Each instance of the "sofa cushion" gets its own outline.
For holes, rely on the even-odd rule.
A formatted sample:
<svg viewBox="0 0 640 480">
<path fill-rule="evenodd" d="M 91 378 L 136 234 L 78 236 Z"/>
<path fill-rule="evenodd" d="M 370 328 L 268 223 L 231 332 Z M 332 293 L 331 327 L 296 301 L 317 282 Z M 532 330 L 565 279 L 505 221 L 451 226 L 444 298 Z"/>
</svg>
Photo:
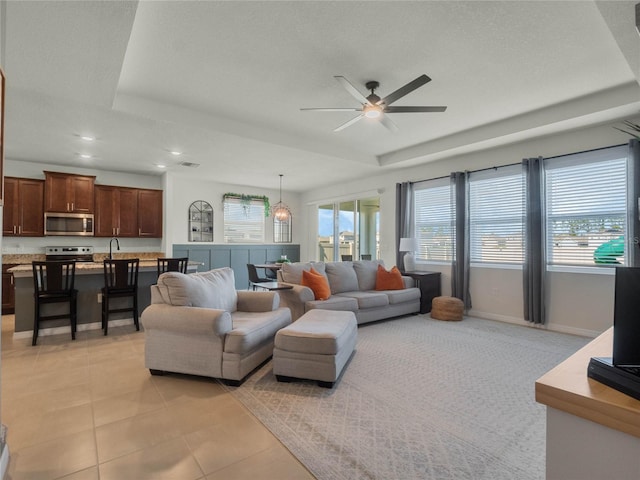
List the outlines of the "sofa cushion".
<svg viewBox="0 0 640 480">
<path fill-rule="evenodd" d="M 328 282 L 326 277 L 317 272 L 312 266 L 310 271 L 303 270 L 302 275 L 302 285 L 310 288 L 314 293 L 315 300 L 326 300 L 330 297 L 331 293 Z"/>
<path fill-rule="evenodd" d="M 421 296 L 420 289 L 415 287 L 411 287 L 400 290 L 390 290 L 383 292 L 387 296 L 391 305 L 403 303 L 408 302 L 415 300 L 419 300 Z"/>
<path fill-rule="evenodd" d="M 356 299 L 351 297 L 343 297 L 335 295 L 324 301 L 311 301 L 305 302 L 305 312 L 314 309 L 335 310 L 358 312 L 358 303 Z"/>
<path fill-rule="evenodd" d="M 224 352 L 242 354 L 256 350 L 260 346 L 273 340 L 277 331 L 291 323 L 291 315 L 289 309 L 285 308 L 280 308 L 271 312 L 234 312 L 231 317 L 233 328 L 225 337 Z"/>
<path fill-rule="evenodd" d="M 385 307 L 389 304 L 389 297 L 385 293 L 379 292 L 372 292 L 374 291 L 366 292 L 355 291 L 353 292 L 345 292 L 336 295 L 339 297 L 347 297 L 356 299 L 358 303 L 358 308 L 361 309 Z"/>
<path fill-rule="evenodd" d="M 372 261 L 354 261 L 353 266 L 358 280 L 359 290 L 363 291 L 370 290 L 375 290 L 378 265 L 384 266 L 383 260 L 374 260 Z"/>
<path fill-rule="evenodd" d="M 377 274 L 375 290 L 381 291 L 392 290 L 399 290 L 404 288 L 404 284 L 401 273 L 395 265 L 389 272 L 383 266 L 379 265 L 377 269 Z"/>
<path fill-rule="evenodd" d="M 158 279 L 159 290 L 165 303 L 175 306 L 185 306 L 218 309 L 232 312 L 236 311 L 237 299 L 237 294 L 235 287 L 234 271 L 230 268 L 226 267 L 199 273 L 185 274 L 178 272 L 165 272 Z"/>
<path fill-rule="evenodd" d="M 325 266 L 324 262 L 311 262 L 307 263 L 284 263 L 279 273 L 283 282 L 301 285 L 302 283 L 302 271 L 309 271 L 312 267 L 319 273 L 326 276 L 325 271 Z"/>
<path fill-rule="evenodd" d="M 334 294 L 359 290 L 358 280 L 352 262 L 348 261 L 343 262 L 337 262 L 327 263 L 325 266 L 328 279 L 332 294 Z"/>
</svg>

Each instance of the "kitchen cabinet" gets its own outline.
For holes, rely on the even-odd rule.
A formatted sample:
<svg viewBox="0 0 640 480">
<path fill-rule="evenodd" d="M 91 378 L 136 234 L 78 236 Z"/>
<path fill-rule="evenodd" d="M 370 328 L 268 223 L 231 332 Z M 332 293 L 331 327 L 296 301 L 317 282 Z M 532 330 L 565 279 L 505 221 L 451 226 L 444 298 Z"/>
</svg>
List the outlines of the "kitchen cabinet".
<svg viewBox="0 0 640 480">
<path fill-rule="evenodd" d="M 123 237 L 138 237 L 138 189 L 122 187 L 102 185 L 95 185 L 95 217 L 94 221 L 95 229 L 95 236 L 106 237 L 116 236 Z"/>
<path fill-rule="evenodd" d="M 162 237 L 162 190 L 140 189 L 102 185 L 95 185 L 95 236 L 106 237 L 116 236 L 123 237 Z"/>
<path fill-rule="evenodd" d="M 6 271 L 18 264 L 2 264 L 2 301 L 1 314 L 13 314 L 15 311 L 15 288 L 13 274 Z"/>
<path fill-rule="evenodd" d="M 45 171 L 45 212 L 94 213 L 94 190 L 95 176 L 88 176 Z"/>
<path fill-rule="evenodd" d="M 163 207 L 162 203 L 163 199 L 162 190 L 158 190 L 138 189 L 138 236 L 143 237 L 162 237 L 162 227 Z"/>
<path fill-rule="evenodd" d="M 29 179 L 13 177 L 5 177 L 4 181 L 5 187 L 5 203 L 3 217 L 3 236 L 29 236 L 33 237 L 44 236 L 44 181 L 40 180 Z"/>
</svg>

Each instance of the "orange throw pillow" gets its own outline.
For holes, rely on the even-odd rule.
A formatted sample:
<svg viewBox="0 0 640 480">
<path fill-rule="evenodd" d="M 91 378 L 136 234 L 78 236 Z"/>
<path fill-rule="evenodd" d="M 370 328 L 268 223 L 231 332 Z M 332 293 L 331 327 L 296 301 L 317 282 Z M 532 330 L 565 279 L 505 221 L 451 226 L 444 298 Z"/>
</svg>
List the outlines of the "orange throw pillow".
<svg viewBox="0 0 640 480">
<path fill-rule="evenodd" d="M 376 290 L 380 291 L 387 290 L 397 290 L 404 289 L 404 284 L 401 273 L 397 267 L 395 266 L 388 272 L 382 265 L 378 265 L 376 280 Z"/>
<path fill-rule="evenodd" d="M 303 270 L 302 275 L 302 280 L 301 284 L 310 288 L 314 293 L 315 300 L 327 300 L 331 294 L 330 288 L 326 277 L 315 270 L 312 267 L 310 271 Z"/>
</svg>

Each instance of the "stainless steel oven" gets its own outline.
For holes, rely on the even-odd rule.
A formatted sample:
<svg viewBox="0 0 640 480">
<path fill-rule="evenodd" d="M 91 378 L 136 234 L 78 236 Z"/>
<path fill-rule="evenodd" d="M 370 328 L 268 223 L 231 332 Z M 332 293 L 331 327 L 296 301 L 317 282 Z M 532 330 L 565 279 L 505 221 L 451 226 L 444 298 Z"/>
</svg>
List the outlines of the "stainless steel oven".
<svg viewBox="0 0 640 480">
<path fill-rule="evenodd" d="M 45 235 L 70 236 L 94 236 L 94 214 L 72 213 L 60 213 L 46 212 L 44 217 L 45 221 Z"/>
<path fill-rule="evenodd" d="M 46 247 L 45 250 L 46 260 L 74 260 L 80 262 L 93 262 L 93 246 L 57 246 L 55 247 Z"/>
</svg>

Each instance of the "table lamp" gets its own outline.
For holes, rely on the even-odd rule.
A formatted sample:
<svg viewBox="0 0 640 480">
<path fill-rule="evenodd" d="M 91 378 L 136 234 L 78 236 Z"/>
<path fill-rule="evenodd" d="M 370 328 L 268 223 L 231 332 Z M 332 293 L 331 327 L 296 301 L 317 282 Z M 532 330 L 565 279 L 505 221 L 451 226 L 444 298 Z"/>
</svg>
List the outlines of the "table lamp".
<svg viewBox="0 0 640 480">
<path fill-rule="evenodd" d="M 417 242 L 415 238 L 401 238 L 399 246 L 399 252 L 406 252 L 403 259 L 405 272 L 415 271 L 415 260 L 414 253 L 417 247 Z"/>
</svg>

